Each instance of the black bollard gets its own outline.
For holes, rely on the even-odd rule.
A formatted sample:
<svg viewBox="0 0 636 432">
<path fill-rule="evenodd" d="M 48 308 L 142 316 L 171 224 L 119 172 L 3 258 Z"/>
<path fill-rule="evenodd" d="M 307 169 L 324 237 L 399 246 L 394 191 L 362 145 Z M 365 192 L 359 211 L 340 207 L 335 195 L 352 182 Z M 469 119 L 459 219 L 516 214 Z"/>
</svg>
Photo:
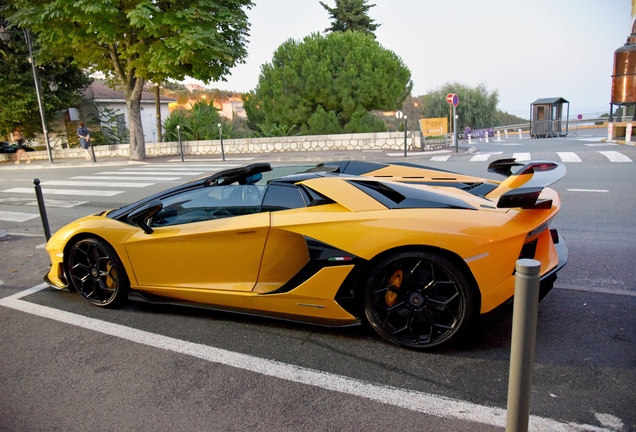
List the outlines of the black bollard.
<svg viewBox="0 0 636 432">
<path fill-rule="evenodd" d="M 181 161 L 184 162 L 184 156 L 183 149 L 180 132 L 180 125 L 177 125 L 178 136 L 179 150 L 180 148 Z"/>
<path fill-rule="evenodd" d="M 223 143 L 222 126 L 220 122 L 218 125 L 219 131 L 220 141 L 222 156 L 222 160 L 225 161 L 225 155 Z"/>
<path fill-rule="evenodd" d="M 94 147 L 90 142 L 89 145 L 91 149 L 92 156 L 92 160 L 95 164 L 96 162 L 96 158 L 95 154 Z"/>
<path fill-rule="evenodd" d="M 33 181 L 37 201 L 40 215 L 44 231 L 45 237 L 48 242 L 51 236 L 48 219 L 46 212 L 45 205 L 42 193 L 39 179 L 35 178 Z"/>
</svg>

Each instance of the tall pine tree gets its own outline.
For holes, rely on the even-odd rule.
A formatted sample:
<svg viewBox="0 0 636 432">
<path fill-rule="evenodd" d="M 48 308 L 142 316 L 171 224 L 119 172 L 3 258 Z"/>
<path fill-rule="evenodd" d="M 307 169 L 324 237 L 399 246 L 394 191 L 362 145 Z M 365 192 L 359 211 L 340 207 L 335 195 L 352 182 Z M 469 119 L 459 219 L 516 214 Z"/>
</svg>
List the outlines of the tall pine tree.
<svg viewBox="0 0 636 432">
<path fill-rule="evenodd" d="M 333 9 L 321 1 L 320 4 L 330 13 L 332 22 L 331 27 L 327 28 L 324 32 L 334 32 L 359 31 L 364 32 L 375 39 L 374 31 L 379 27 L 379 24 L 375 24 L 373 19 L 368 16 L 368 11 L 374 4 L 369 5 L 366 0 L 336 0 L 336 5 Z"/>
</svg>

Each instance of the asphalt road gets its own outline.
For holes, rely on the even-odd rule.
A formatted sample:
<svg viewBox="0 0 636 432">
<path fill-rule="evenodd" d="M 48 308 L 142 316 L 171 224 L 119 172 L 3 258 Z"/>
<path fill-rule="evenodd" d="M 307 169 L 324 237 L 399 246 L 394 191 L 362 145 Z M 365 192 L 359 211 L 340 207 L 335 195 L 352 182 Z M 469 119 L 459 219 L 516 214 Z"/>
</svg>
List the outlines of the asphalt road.
<svg viewBox="0 0 636 432">
<path fill-rule="evenodd" d="M 0 430 L 356 430 L 501 430 L 505 422 L 512 312 L 507 306 L 483 317 L 474 337 L 458 345 L 429 353 L 414 352 L 387 344 L 365 326 L 346 329 L 329 329 L 230 314 L 132 302 L 120 310 L 104 310 L 90 306 L 77 295 L 47 288 L 27 293 L 23 290 L 39 285 L 50 263 L 43 249 L 42 226 L 37 216 L 23 221 L 2 221 L 2 214 L 37 213 L 37 208 L 29 205 L 30 194 L 5 190 L 31 187 L 34 175 L 46 182 L 90 181 L 90 177 L 125 176 L 142 167 L 147 178 L 151 170 L 176 173 L 177 180 L 146 181 L 154 184 L 141 188 L 122 188 L 123 193 L 109 197 L 56 195 L 59 201 L 85 201 L 73 207 L 48 207 L 52 231 L 78 217 L 124 204 L 197 176 L 195 166 L 219 163 L 200 159 L 183 164 L 165 159 L 142 165 L 92 165 L 59 169 L 0 166 L 0 230 L 10 234 L 0 239 L 0 384 Z M 555 288 L 540 305 L 531 413 L 536 430 L 636 430 L 634 384 L 636 380 L 636 292 L 634 204 L 632 188 L 636 186 L 635 162 L 612 162 L 604 152 L 617 152 L 636 162 L 636 147 L 605 145 L 581 133 L 567 139 L 474 143 L 475 151 L 458 153 L 409 154 L 408 161 L 475 175 L 486 175 L 487 161 L 474 161 L 475 156 L 491 154 L 488 160 L 528 152 L 536 159 L 560 160 L 560 153 L 575 153 L 582 161 L 567 163 L 568 175 L 553 187 L 562 195 L 563 208 L 554 224 L 569 243 L 570 261 L 560 274 Z M 394 154 L 353 154 L 368 159 L 400 159 Z M 44 190 L 72 189 L 75 185 L 49 184 Z M 263 155 L 261 159 L 283 164 L 279 155 Z M 171 168 L 187 166 L 189 175 Z M 329 157 L 342 158 L 351 155 L 336 152 Z M 299 155 L 294 163 L 309 162 Z M 226 165 L 251 161 L 228 161 Z"/>
</svg>

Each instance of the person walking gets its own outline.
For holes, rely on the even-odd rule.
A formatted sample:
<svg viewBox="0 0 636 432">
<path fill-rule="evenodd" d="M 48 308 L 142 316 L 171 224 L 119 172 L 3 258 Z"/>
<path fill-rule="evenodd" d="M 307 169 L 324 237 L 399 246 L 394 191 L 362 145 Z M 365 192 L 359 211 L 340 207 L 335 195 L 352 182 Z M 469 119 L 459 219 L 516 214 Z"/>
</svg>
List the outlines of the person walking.
<svg viewBox="0 0 636 432">
<path fill-rule="evenodd" d="M 85 126 L 84 122 L 80 121 L 78 124 L 77 134 L 80 140 L 80 144 L 86 153 L 86 160 L 91 160 L 91 156 L 89 152 L 90 139 L 90 135 L 88 130 Z"/>
<path fill-rule="evenodd" d="M 15 163 L 19 165 L 23 154 L 26 158 L 27 164 L 31 163 L 31 160 L 26 152 L 24 144 L 25 144 L 25 140 L 23 135 L 21 131 L 21 127 L 16 127 L 14 131 L 12 132 L 11 136 L 11 140 L 16 143 L 16 159 Z"/>
</svg>

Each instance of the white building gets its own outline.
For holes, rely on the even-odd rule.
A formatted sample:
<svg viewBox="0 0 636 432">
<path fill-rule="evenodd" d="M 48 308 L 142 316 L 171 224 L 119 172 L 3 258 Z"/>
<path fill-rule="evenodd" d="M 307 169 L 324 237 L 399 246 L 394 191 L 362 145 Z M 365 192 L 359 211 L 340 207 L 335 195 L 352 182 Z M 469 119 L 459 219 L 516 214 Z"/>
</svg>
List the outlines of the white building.
<svg viewBox="0 0 636 432">
<path fill-rule="evenodd" d="M 111 89 L 103 83 L 98 82 L 94 82 L 84 91 L 84 101 L 80 110 L 82 116 L 94 115 L 98 111 L 97 106 L 105 107 L 115 112 L 116 121 L 119 127 L 129 129 L 129 121 L 124 92 Z M 156 105 L 155 94 L 143 91 L 141 99 L 141 117 L 144 134 L 144 140 L 147 142 L 157 142 L 157 132 Z M 169 103 L 176 102 L 176 99 L 161 95 L 160 98 L 160 110 L 162 123 L 169 115 Z M 105 122 L 109 119 L 104 118 L 100 118 L 100 122 Z M 87 118 L 82 118 L 85 122 Z"/>
<path fill-rule="evenodd" d="M 243 118 L 247 118 L 247 116 L 243 106 L 243 101 L 240 99 L 232 98 L 222 104 L 222 109 L 220 114 L 225 117 L 231 120 L 233 119 L 235 115 Z"/>
<path fill-rule="evenodd" d="M 187 83 L 189 84 L 185 84 L 186 89 L 187 89 L 191 92 L 196 91 L 194 90 L 203 91 L 207 89 L 203 86 L 199 84 L 193 83 Z"/>
</svg>

